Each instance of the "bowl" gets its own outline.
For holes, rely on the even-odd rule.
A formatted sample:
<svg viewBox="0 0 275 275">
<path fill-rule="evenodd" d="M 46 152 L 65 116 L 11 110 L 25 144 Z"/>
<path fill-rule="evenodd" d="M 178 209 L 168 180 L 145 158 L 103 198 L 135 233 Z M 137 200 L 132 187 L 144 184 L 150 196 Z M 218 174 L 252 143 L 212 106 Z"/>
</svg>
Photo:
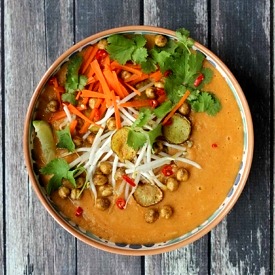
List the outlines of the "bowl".
<svg viewBox="0 0 275 275">
<path fill-rule="evenodd" d="M 32 152 L 34 144 L 34 131 L 32 123 L 34 116 L 37 111 L 37 102 L 47 82 L 68 59 L 75 53 L 80 51 L 89 45 L 93 45 L 102 39 L 114 34 L 161 34 L 170 38 L 175 38 L 175 32 L 162 28 L 147 26 L 127 26 L 108 30 L 95 34 L 77 43 L 60 56 L 50 67 L 44 75 L 35 90 L 29 105 L 26 117 L 24 129 L 24 155 L 28 173 L 34 190 L 40 201 L 48 212 L 64 229 L 77 238 L 87 244 L 102 250 L 114 253 L 126 255 L 151 255 L 165 252 L 180 248 L 197 240 L 206 234 L 220 222 L 232 208 L 241 194 L 247 180 L 251 166 L 253 151 L 253 128 L 250 110 L 242 90 L 237 81 L 225 64 L 213 53 L 202 45 L 197 42 L 194 43 L 193 50 L 202 53 L 208 61 L 220 74 L 227 84 L 237 106 L 242 127 L 241 132 L 242 144 L 239 165 L 234 178 L 229 184 L 230 188 L 219 205 L 204 220 L 183 234 L 164 241 L 156 242 L 147 242 L 143 244 L 138 242 L 124 243 L 126 242 L 115 242 L 108 240 L 96 235 L 70 219 L 62 212 L 47 193 L 40 181 L 35 165 Z M 194 219 L 197 217 L 196 213 L 191 213 Z M 212 146 L 214 151 L 217 144 L 213 143 Z"/>
</svg>

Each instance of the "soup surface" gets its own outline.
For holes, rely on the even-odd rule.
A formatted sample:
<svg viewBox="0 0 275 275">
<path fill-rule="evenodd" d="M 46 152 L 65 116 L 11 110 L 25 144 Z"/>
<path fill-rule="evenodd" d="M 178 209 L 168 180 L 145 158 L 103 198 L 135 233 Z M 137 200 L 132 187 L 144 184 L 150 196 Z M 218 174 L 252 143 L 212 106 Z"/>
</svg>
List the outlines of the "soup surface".
<svg viewBox="0 0 275 275">
<path fill-rule="evenodd" d="M 86 48 L 76 56 L 82 57 L 78 67 L 66 62 L 47 84 L 39 99 L 34 120 L 39 123 L 35 126 L 36 136 L 34 140 L 34 158 L 40 171 L 40 179 L 60 211 L 81 227 L 100 237 L 114 242 L 135 244 L 158 243 L 181 236 L 201 224 L 213 214 L 225 199 L 233 184 L 241 162 L 243 146 L 243 132 L 241 116 L 233 94 L 220 73 L 206 60 L 197 61 L 196 70 L 186 83 L 180 83 L 182 89 L 169 85 L 178 68 L 173 64 L 165 70 L 158 58 L 156 52 L 150 53 L 159 61 L 151 72 L 142 62 L 127 60 L 121 64 L 115 59 L 112 46 L 116 46 L 114 37 Z M 204 93 L 218 101 L 214 111 L 207 110 L 207 102 L 199 98 L 200 107 L 192 102 L 192 96 Z M 165 45 L 157 44 L 155 35 L 145 37 L 148 51 L 156 48 L 158 54 L 168 48 L 170 40 L 165 40 Z M 73 92 L 68 92 L 68 78 L 76 74 L 78 82 Z M 195 53 L 182 47 L 178 52 L 187 55 L 187 63 Z M 45 122 L 52 135 L 49 140 L 40 124 L 41 120 Z M 181 92 L 178 97 L 170 94 L 173 89 Z M 98 137 L 107 142 L 97 147 Z M 175 128 L 175 116 L 179 116 L 179 127 Z M 112 122 L 115 126 L 108 128 L 107 122 Z M 165 129 L 172 134 L 172 138 L 165 134 Z M 86 76 L 81 87 L 81 76 Z M 134 94 L 128 101 L 122 99 Z M 65 160 L 69 167 L 58 161 Z M 187 112 L 179 107 L 187 106 Z M 144 191 L 143 186 L 148 187 L 149 191 Z M 134 36 L 126 39 L 133 41 Z M 183 138 L 178 141 L 178 134 Z M 145 124 L 140 123 L 144 118 Z M 154 186 L 152 191 L 149 186 Z M 115 80 L 116 76 L 120 84 Z M 106 139 L 101 138 L 106 135 Z"/>
</svg>

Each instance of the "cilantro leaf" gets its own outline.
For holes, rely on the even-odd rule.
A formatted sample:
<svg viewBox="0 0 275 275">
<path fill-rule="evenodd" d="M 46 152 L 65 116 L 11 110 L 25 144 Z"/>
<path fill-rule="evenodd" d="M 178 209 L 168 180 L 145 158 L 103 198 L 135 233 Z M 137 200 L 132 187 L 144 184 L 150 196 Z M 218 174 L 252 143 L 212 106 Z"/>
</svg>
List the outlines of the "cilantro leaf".
<svg viewBox="0 0 275 275">
<path fill-rule="evenodd" d="M 159 124 L 152 130 L 147 132 L 149 139 L 151 147 L 152 146 L 158 136 L 159 137 L 161 134 L 162 136 L 162 126 L 163 125 Z"/>
<path fill-rule="evenodd" d="M 147 49 L 143 48 L 138 48 L 135 50 L 134 51 L 132 55 L 132 58 L 135 64 L 136 63 L 141 64 L 142 62 L 146 62 L 146 59 L 148 55 Z"/>
<path fill-rule="evenodd" d="M 130 129 L 128 134 L 127 143 L 129 146 L 136 150 L 137 150 L 143 146 L 146 143 L 147 139 L 146 135 L 142 132 L 135 131 L 132 129 Z"/>
<path fill-rule="evenodd" d="M 151 118 L 151 112 L 148 108 L 145 108 L 141 109 L 137 118 L 133 124 L 132 124 L 131 128 L 133 129 L 137 127 L 142 127 L 147 124 L 147 123 Z"/>
<path fill-rule="evenodd" d="M 162 118 L 168 114 L 172 108 L 173 106 L 172 102 L 169 100 L 167 101 L 166 101 L 156 108 L 154 109 L 154 113 L 158 118 Z"/>
<path fill-rule="evenodd" d="M 184 28 L 181 28 L 176 31 L 176 36 L 178 39 L 178 40 L 188 51 L 190 54 L 190 49 L 188 48 L 191 48 L 194 44 L 194 40 L 189 37 L 190 33 L 189 31 Z"/>
<path fill-rule="evenodd" d="M 141 67 L 143 72 L 147 74 L 151 73 L 152 72 L 156 71 L 157 67 L 156 62 L 151 58 L 147 58 L 147 60 L 143 62 L 141 62 Z"/>
<path fill-rule="evenodd" d="M 56 131 L 56 132 L 58 139 L 57 147 L 61 148 L 65 148 L 72 152 L 75 150 L 75 145 L 72 139 L 70 132 L 69 127 L 67 127 L 63 130 Z"/>
<path fill-rule="evenodd" d="M 71 184 L 76 188 L 76 184 L 74 176 L 77 173 L 85 171 L 85 167 L 79 167 L 73 170 L 70 170 L 70 166 L 69 165 L 65 160 L 60 158 L 55 158 L 57 159 L 54 159 L 50 162 L 44 167 L 40 169 L 40 172 L 44 175 L 52 175 L 52 176 L 49 181 L 46 188 L 48 194 L 51 194 L 51 192 L 58 189 L 62 184 L 62 179 L 66 179 L 70 181 Z"/>
</svg>

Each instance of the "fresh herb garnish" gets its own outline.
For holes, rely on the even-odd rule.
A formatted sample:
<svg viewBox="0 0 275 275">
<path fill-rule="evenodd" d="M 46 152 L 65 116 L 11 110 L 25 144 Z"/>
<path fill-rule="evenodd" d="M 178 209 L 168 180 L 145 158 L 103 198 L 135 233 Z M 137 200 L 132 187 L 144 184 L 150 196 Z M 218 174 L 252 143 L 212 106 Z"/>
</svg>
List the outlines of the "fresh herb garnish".
<svg viewBox="0 0 275 275">
<path fill-rule="evenodd" d="M 82 57 L 78 55 L 74 55 L 70 60 L 68 65 L 66 79 L 65 88 L 65 92 L 66 93 L 62 94 L 62 99 L 64 102 L 68 102 L 74 105 L 76 105 L 75 93 L 79 90 L 82 90 L 85 86 L 87 82 L 87 77 L 83 75 L 79 75 L 79 70 L 82 63 Z"/>
<path fill-rule="evenodd" d="M 74 176 L 85 171 L 85 168 L 81 166 L 71 170 L 69 164 L 63 159 L 59 158 L 55 158 L 39 171 L 44 175 L 52 175 L 46 188 L 48 194 L 51 194 L 51 192 L 58 189 L 62 184 L 62 179 L 67 179 L 72 185 L 72 186 L 76 188 L 76 184 Z"/>
<path fill-rule="evenodd" d="M 66 129 L 56 131 L 56 132 L 58 139 L 57 147 L 61 148 L 65 148 L 72 152 L 75 150 L 75 145 L 73 141 L 71 136 L 69 127 L 64 128 Z"/>
</svg>

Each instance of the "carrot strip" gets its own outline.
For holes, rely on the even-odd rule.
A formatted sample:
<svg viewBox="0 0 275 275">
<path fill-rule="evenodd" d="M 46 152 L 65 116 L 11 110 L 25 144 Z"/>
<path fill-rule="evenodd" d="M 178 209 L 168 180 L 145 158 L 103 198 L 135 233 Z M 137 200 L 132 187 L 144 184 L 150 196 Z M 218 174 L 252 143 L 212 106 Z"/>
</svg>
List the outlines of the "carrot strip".
<svg viewBox="0 0 275 275">
<path fill-rule="evenodd" d="M 125 98 L 128 94 L 129 96 L 129 93 L 124 85 L 119 81 L 119 85 L 123 93 L 123 94 Z"/>
<path fill-rule="evenodd" d="M 128 87 L 138 95 L 139 95 L 140 97 L 141 93 L 140 91 L 136 89 L 132 86 L 126 83 L 124 84 Z"/>
<path fill-rule="evenodd" d="M 130 83 L 132 86 L 140 82 L 149 78 L 149 75 L 143 74 L 142 75 L 134 80 L 133 79 Z"/>
<path fill-rule="evenodd" d="M 121 122 L 119 110 L 114 93 L 112 94 L 113 96 L 113 103 L 115 112 L 116 128 L 119 129 L 121 128 Z"/>
<path fill-rule="evenodd" d="M 91 66 L 95 72 L 96 75 L 100 83 L 104 93 L 106 96 L 107 97 L 106 100 L 107 107 L 109 107 L 111 105 L 110 102 L 111 94 L 110 89 L 104 76 L 97 60 L 95 59 L 91 64 Z"/>
<path fill-rule="evenodd" d="M 161 70 L 157 70 L 157 71 L 150 74 L 149 77 L 154 79 L 155 82 L 158 82 L 163 76 L 163 74 L 159 71 Z"/>
<path fill-rule="evenodd" d="M 106 95 L 102 93 L 88 90 L 82 90 L 81 93 L 81 97 L 90 98 L 88 97 L 102 98 L 106 98 Z"/>
<path fill-rule="evenodd" d="M 120 97 L 121 98 L 123 98 L 128 95 L 128 92 L 125 87 L 121 84 L 115 71 L 112 71 L 113 75 L 113 77 L 115 81 L 116 88 L 115 91 Z"/>
<path fill-rule="evenodd" d="M 78 92 L 75 99 L 78 100 L 79 100 L 80 94 L 81 96 L 81 91 L 78 91 Z"/>
<path fill-rule="evenodd" d="M 94 46 L 92 52 L 91 50 L 90 56 L 87 58 L 86 63 L 85 61 L 82 65 L 82 67 L 80 71 L 81 73 L 85 73 L 88 67 L 94 58 L 96 54 L 97 50 L 98 52 L 98 47 L 96 46 Z"/>
<path fill-rule="evenodd" d="M 179 101 L 173 108 L 170 112 L 165 118 L 162 123 L 164 126 L 167 122 L 174 114 L 180 107 L 188 97 L 190 95 L 190 91 L 188 89 Z"/>
<path fill-rule="evenodd" d="M 69 111 L 74 114 L 86 121 L 90 123 L 91 124 L 95 123 L 87 117 L 82 113 L 74 106 L 71 104 L 69 104 L 68 107 Z"/>
<path fill-rule="evenodd" d="M 123 98 L 125 96 L 123 92 L 119 83 L 119 81 L 115 72 L 110 70 L 104 70 L 103 73 L 108 84 L 115 92 L 120 98 Z"/>
<path fill-rule="evenodd" d="M 117 62 L 118 61 L 113 61 L 111 64 L 111 69 L 116 69 L 116 68 L 125 70 L 130 72 L 134 74 L 141 75 L 142 75 L 142 74 L 141 70 L 136 69 L 131 67 L 131 66 L 126 65 L 122 65 Z"/>
<path fill-rule="evenodd" d="M 142 107 L 151 106 L 151 104 L 152 100 L 148 100 L 144 99 L 146 100 L 136 100 L 130 101 L 123 103 L 119 104 L 120 107 Z"/>
<path fill-rule="evenodd" d="M 77 119 L 76 119 L 72 120 L 72 122 L 70 124 L 70 128 L 69 126 L 70 130 L 71 135 L 73 135 L 75 134 L 75 130 L 78 122 Z"/>
<path fill-rule="evenodd" d="M 66 117 L 66 114 L 64 110 L 58 112 L 56 112 L 49 118 L 49 122 L 54 122 L 54 121 L 62 119 Z"/>
</svg>

